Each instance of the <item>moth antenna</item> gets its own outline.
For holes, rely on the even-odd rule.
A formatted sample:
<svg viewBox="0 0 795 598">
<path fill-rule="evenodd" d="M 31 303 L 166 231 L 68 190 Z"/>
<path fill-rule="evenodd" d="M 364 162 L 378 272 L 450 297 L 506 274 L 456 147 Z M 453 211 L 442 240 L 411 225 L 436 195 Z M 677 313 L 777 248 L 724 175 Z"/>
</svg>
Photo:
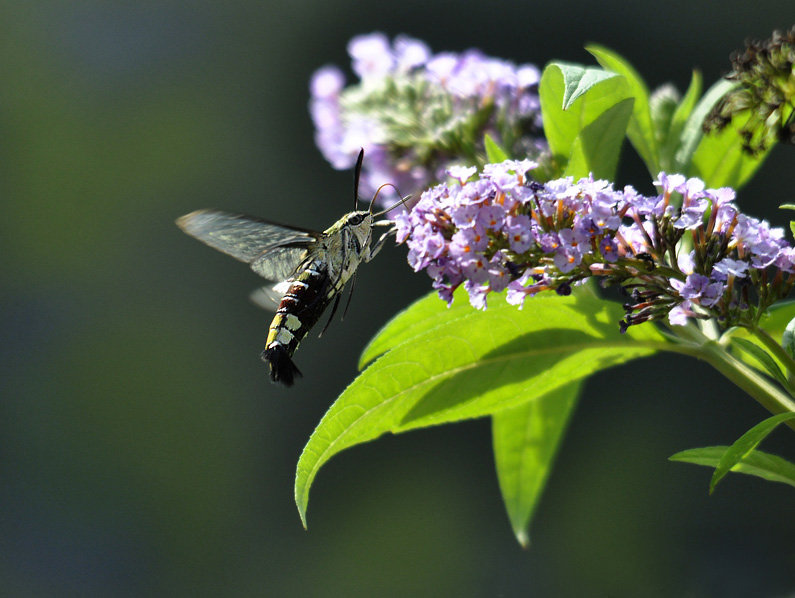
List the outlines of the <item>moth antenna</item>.
<svg viewBox="0 0 795 598">
<path fill-rule="evenodd" d="M 372 212 L 372 208 L 379 194 L 383 188 L 387 187 L 391 187 L 397 192 L 398 196 L 402 196 L 399 190 L 393 183 L 384 183 L 377 189 L 368 207 L 368 211 Z M 411 196 L 408 196 L 390 208 L 378 213 L 373 216 L 381 215 L 393 209 L 399 205 L 407 200 Z"/>
<path fill-rule="evenodd" d="M 362 147 L 358 156 L 354 171 L 354 211 L 356 211 L 358 204 L 358 192 L 360 177 L 363 161 L 364 151 Z"/>
<path fill-rule="evenodd" d="M 376 218 L 385 214 L 389 212 L 408 201 L 412 196 L 408 194 L 399 201 L 387 208 L 375 214 L 373 214 L 373 218 Z M 390 184 L 392 186 L 396 189 L 395 190 L 399 192 L 395 186 Z"/>
</svg>

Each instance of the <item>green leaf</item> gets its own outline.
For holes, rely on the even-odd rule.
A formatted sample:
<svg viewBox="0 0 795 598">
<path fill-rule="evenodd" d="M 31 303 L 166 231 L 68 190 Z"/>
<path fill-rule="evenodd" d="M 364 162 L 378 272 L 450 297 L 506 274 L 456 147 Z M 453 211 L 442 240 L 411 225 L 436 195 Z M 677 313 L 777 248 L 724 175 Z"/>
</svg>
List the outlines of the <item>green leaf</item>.
<svg viewBox="0 0 795 598">
<path fill-rule="evenodd" d="M 782 336 L 782 346 L 789 356 L 795 358 L 795 317 L 789 321 Z"/>
<path fill-rule="evenodd" d="M 660 172 L 659 149 L 655 136 L 649 104 L 649 91 L 644 81 L 627 60 L 616 53 L 602 46 L 596 45 L 588 45 L 585 49 L 594 56 L 601 66 L 622 76 L 628 85 L 628 95 L 634 98 L 633 112 L 626 133 L 633 146 L 643 160 L 652 176 L 656 176 Z"/>
<path fill-rule="evenodd" d="M 781 423 L 788 421 L 795 420 L 795 413 L 782 413 L 766 419 L 749 430 L 730 446 L 722 456 L 713 474 L 710 484 L 710 494 L 714 491 L 716 485 L 734 466 L 755 449 L 757 445 Z"/>
<path fill-rule="evenodd" d="M 781 339 L 782 345 L 785 330 L 789 323 L 795 316 L 795 301 L 784 301 L 771 306 L 767 314 L 763 315 L 758 325 L 775 340 Z M 733 339 L 743 338 L 763 348 L 763 343 L 754 335 L 744 328 L 733 328 L 725 333 Z M 742 361 L 755 368 L 765 370 L 761 363 L 746 352 L 738 356 Z M 781 371 L 787 371 L 788 367 L 776 357 L 772 356 Z"/>
<path fill-rule="evenodd" d="M 501 411 L 492 415 L 492 433 L 496 468 L 501 492 L 512 527 L 518 541 L 526 549 L 529 545 L 529 537 L 527 529 L 549 473 L 558 447 L 579 395 L 582 382 L 574 382 L 517 407 Z"/>
<path fill-rule="evenodd" d="M 478 312 L 468 305 L 464 291 L 458 292 L 451 308 L 432 294 L 400 314 L 365 351 L 364 362 L 387 350 L 345 390 L 319 423 L 299 459 L 296 476 L 296 502 L 304 522 L 310 486 L 321 466 L 338 452 L 385 434 L 489 415 L 518 406 L 610 366 L 651 354 L 665 346 L 665 340 L 653 326 L 635 326 L 622 336 L 617 325 L 625 314 L 619 305 L 597 299 L 590 290 L 581 288 L 567 298 L 551 294 L 528 299 L 523 310 L 506 303 L 503 295 L 490 294 L 488 310 Z"/>
<path fill-rule="evenodd" d="M 687 175 L 702 178 L 709 187 L 729 186 L 738 189 L 749 179 L 765 159 L 771 148 L 752 156 L 742 149 L 743 139 L 740 133 L 740 124 L 743 120 L 742 115 L 735 117 L 732 122 L 722 130 L 704 135 L 701 128 L 705 118 L 714 105 L 727 93 L 735 87 L 736 83 L 722 79 L 714 84 L 701 100 L 691 114 L 683 130 L 681 147 L 676 156 L 677 164 L 687 167 Z"/>
<path fill-rule="evenodd" d="M 699 71 L 693 71 L 690 84 L 683 98 L 680 102 L 672 118 L 670 128 L 661 144 L 660 151 L 660 168 L 669 172 L 686 172 L 690 164 L 677 162 L 677 153 L 681 145 L 683 132 L 690 116 L 694 110 L 702 89 L 702 79 Z M 655 178 L 659 173 L 654 173 Z"/>
<path fill-rule="evenodd" d="M 733 344 L 752 356 L 765 370 L 785 388 L 789 387 L 788 381 L 777 361 L 761 345 L 740 337 L 734 337 L 732 340 Z"/>
<path fill-rule="evenodd" d="M 484 143 L 487 156 L 489 163 L 499 163 L 509 159 L 509 156 L 505 150 L 497 144 L 489 134 L 484 135 Z"/>
<path fill-rule="evenodd" d="M 795 300 L 789 300 L 780 302 L 773 305 L 760 321 L 759 326 L 769 333 L 774 338 L 782 338 L 783 333 L 791 320 L 795 317 Z"/>
<path fill-rule="evenodd" d="M 595 144 L 595 137 L 598 131 L 611 135 L 611 139 L 603 140 L 600 146 L 618 155 L 624 133 L 616 134 L 617 117 L 621 116 L 623 108 L 618 108 L 606 117 L 601 116 L 630 96 L 623 77 L 598 69 L 563 63 L 550 63 L 543 72 L 539 88 L 545 133 L 552 155 L 565 165 L 576 151 L 578 166 L 577 173 L 567 169 L 567 173 L 576 177 L 585 176 L 591 171 L 590 162 L 593 158 L 589 151 Z M 600 163 L 595 165 L 602 169 L 613 161 L 613 157 L 600 156 Z M 584 138 L 577 141 L 583 131 L 595 121 L 600 121 Z M 583 161 L 587 163 L 586 167 L 581 166 Z"/>
<path fill-rule="evenodd" d="M 784 209 L 795 210 L 795 204 L 781 204 L 779 207 L 779 209 Z"/>
<path fill-rule="evenodd" d="M 711 187 L 729 186 L 738 189 L 751 178 L 767 156 L 771 147 L 753 157 L 742 149 L 743 140 L 736 119 L 722 131 L 703 136 L 693 156 L 691 174 L 702 179 Z"/>
<path fill-rule="evenodd" d="M 572 176 L 576 179 L 592 173 L 595 178 L 614 180 L 623 139 L 632 112 L 633 98 L 627 98 L 603 112 L 599 117 L 584 128 L 576 138 L 572 148 L 572 153 L 563 174 Z"/>
<path fill-rule="evenodd" d="M 703 136 L 702 125 L 705 118 L 715 104 L 729 91 L 737 84 L 721 79 L 710 88 L 696 105 L 687 119 L 681 133 L 679 147 L 675 154 L 674 161 L 680 168 L 681 172 L 688 173 L 692 171 L 691 163 L 695 152 Z"/>
<path fill-rule="evenodd" d="M 770 481 L 784 483 L 795 487 L 795 464 L 788 461 L 778 456 L 760 451 L 754 451 L 744 457 L 732 467 L 731 471 L 755 476 Z M 690 449 L 672 455 L 669 460 L 713 467 L 717 467 L 729 447 L 724 446 L 709 447 Z"/>
<path fill-rule="evenodd" d="M 559 68 L 564 80 L 564 89 L 562 105 L 562 110 L 569 110 L 579 98 L 584 96 L 591 91 L 592 88 L 604 81 L 614 78 L 615 75 L 604 70 L 585 67 L 570 63 L 558 62 L 550 64 Z"/>
</svg>

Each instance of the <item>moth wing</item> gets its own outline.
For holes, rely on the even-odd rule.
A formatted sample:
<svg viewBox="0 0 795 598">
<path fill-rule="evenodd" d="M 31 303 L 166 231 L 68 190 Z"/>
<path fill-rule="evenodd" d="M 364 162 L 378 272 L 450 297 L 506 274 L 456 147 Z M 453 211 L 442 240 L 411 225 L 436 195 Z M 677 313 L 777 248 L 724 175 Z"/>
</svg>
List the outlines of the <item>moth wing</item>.
<svg viewBox="0 0 795 598">
<path fill-rule="evenodd" d="M 281 290 L 278 290 L 272 286 L 264 286 L 253 291 L 249 297 L 252 302 L 259 307 L 268 311 L 275 312 L 278 308 L 278 307 L 285 293 Z"/>
<path fill-rule="evenodd" d="M 251 268 L 258 274 L 267 280 L 278 281 L 284 280 L 292 276 L 301 263 L 305 261 L 311 252 L 311 243 L 304 243 L 297 245 L 267 247 L 251 264 Z"/>
<path fill-rule="evenodd" d="M 177 221 L 177 225 L 186 233 L 208 245 L 239 260 L 250 264 L 253 270 L 258 274 L 269 280 L 279 281 L 289 277 L 308 255 L 311 247 L 322 234 L 310 230 L 282 225 L 249 216 L 214 210 L 200 210 L 181 217 Z"/>
</svg>

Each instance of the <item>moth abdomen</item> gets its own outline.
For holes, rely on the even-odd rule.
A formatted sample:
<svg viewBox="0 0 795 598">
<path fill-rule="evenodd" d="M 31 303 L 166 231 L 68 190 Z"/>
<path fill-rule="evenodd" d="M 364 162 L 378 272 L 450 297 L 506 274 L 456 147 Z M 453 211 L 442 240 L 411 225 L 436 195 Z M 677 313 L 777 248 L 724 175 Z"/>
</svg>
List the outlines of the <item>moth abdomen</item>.
<svg viewBox="0 0 795 598">
<path fill-rule="evenodd" d="M 293 385 L 296 376 L 303 376 L 293 361 L 287 347 L 278 343 L 274 343 L 264 350 L 261 356 L 262 360 L 268 363 L 270 368 L 270 376 L 272 381 L 281 383 L 288 387 Z"/>
<path fill-rule="evenodd" d="M 304 336 L 314 325 L 327 306 L 334 293 L 329 294 L 328 275 L 323 265 L 309 265 L 291 282 L 287 291 L 280 301 L 277 311 L 270 325 L 265 350 L 262 354 L 262 359 L 270 364 L 270 376 L 273 381 L 291 385 L 295 374 L 300 375 L 291 358 Z"/>
</svg>

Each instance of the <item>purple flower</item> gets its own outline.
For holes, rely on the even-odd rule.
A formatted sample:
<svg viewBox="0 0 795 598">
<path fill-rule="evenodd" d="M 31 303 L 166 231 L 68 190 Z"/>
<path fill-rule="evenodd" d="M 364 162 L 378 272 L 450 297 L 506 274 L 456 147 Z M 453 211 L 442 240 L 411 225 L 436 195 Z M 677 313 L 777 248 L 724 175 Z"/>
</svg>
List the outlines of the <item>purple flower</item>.
<svg viewBox="0 0 795 598">
<path fill-rule="evenodd" d="M 464 255 L 468 253 L 481 252 L 485 251 L 489 244 L 489 238 L 481 227 L 461 228 L 453 234 L 450 245 L 450 249 L 451 255 Z"/>
<path fill-rule="evenodd" d="M 745 277 L 749 267 L 748 263 L 744 261 L 725 257 L 720 262 L 716 263 L 713 269 L 712 276 L 717 280 L 724 281 L 728 279 L 728 276 L 732 276 L 737 278 L 741 278 Z"/>
<path fill-rule="evenodd" d="M 451 176 L 463 184 L 470 175 L 462 165 L 457 147 L 473 147 L 472 156 L 485 154 L 483 139 L 487 133 L 510 154 L 534 157 L 548 151 L 541 133 L 540 104 L 537 92 L 540 71 L 532 65 L 518 65 L 486 56 L 479 51 L 433 54 L 425 43 L 406 36 L 397 36 L 392 43 L 382 32 L 354 37 L 348 45 L 353 71 L 361 81 L 343 88 L 341 70 L 325 66 L 312 77 L 310 111 L 316 130 L 316 143 L 327 160 L 337 169 L 351 168 L 361 148 L 366 152 L 359 186 L 363 195 L 373 194 L 382 183 L 391 183 L 399 188 L 401 193 L 414 195 L 433 184 L 445 181 L 452 166 Z M 517 175 L 521 177 L 531 164 L 530 159 L 516 162 Z M 450 144 L 450 138 L 457 140 L 454 148 Z M 511 182 L 506 178 L 503 188 Z"/>
<path fill-rule="evenodd" d="M 660 173 L 661 196 L 643 197 L 630 186 L 618 192 L 606 181 L 564 178 L 540 183 L 531 180 L 514 161 L 484 167 L 479 179 L 464 171 L 457 182 L 428 189 L 409 214 L 396 219 L 397 234 L 409 245 L 409 261 L 415 269 L 426 268 L 442 298 L 452 302 L 453 290 L 463 284 L 474 307 L 486 309 L 488 293 L 505 290 L 508 303 L 522 307 L 527 298 L 548 289 L 564 296 L 575 285 L 597 275 L 606 283 L 624 286 L 631 292 L 622 329 L 645 321 L 667 319 L 673 325 L 684 325 L 688 318 L 717 317 L 723 326 L 748 325 L 774 301 L 785 296 L 795 283 L 795 250 L 784 239 L 783 231 L 762 221 L 739 214 L 732 204 L 734 193 L 731 189 L 706 189 L 701 180 Z M 681 252 L 680 238 L 690 234 L 690 252 Z M 749 308 L 750 290 L 756 288 L 757 307 Z M 671 196 L 675 192 L 681 195 L 681 207 Z"/>
<path fill-rule="evenodd" d="M 711 282 L 708 277 L 700 274 L 693 273 L 687 276 L 686 281 L 682 282 L 676 279 L 671 279 L 671 284 L 678 292 L 680 296 L 689 302 L 696 300 L 702 305 L 709 307 L 715 304 L 721 297 L 725 286 L 719 282 Z"/>
<path fill-rule="evenodd" d="M 499 230 L 502 226 L 505 218 L 505 211 L 503 207 L 499 205 L 492 204 L 492 205 L 483 206 L 478 211 L 476 222 L 486 230 L 495 231 Z"/>
<path fill-rule="evenodd" d="M 352 67 L 355 73 L 362 79 L 383 77 L 393 69 L 395 62 L 388 38 L 384 34 L 378 33 L 357 36 L 351 39 L 347 48 L 352 60 Z"/>
<path fill-rule="evenodd" d="M 509 246 L 512 251 L 519 254 L 523 253 L 531 247 L 533 241 L 532 236 L 532 224 L 528 215 L 521 214 L 509 215 L 505 224 L 504 231 L 508 239 Z"/>
</svg>

